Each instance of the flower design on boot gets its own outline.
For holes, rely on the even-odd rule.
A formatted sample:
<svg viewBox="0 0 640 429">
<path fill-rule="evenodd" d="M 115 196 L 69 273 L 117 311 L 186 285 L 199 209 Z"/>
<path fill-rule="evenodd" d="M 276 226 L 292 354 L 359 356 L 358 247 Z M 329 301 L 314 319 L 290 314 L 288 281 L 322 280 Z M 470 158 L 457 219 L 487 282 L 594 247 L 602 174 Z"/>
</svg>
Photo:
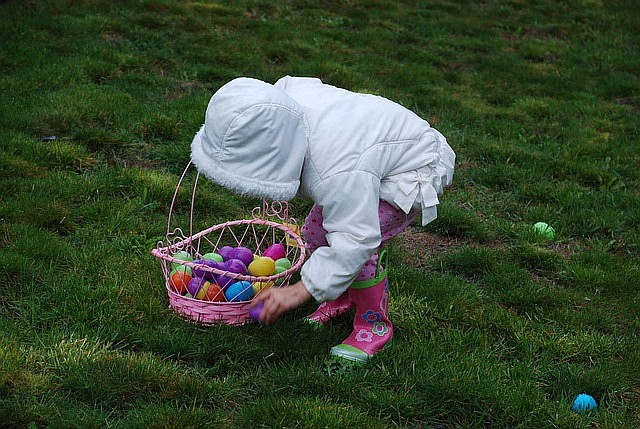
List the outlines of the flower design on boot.
<svg viewBox="0 0 640 429">
<path fill-rule="evenodd" d="M 360 329 L 356 336 L 356 340 L 360 342 L 372 342 L 373 338 L 373 333 L 368 331 L 365 329 Z"/>
<path fill-rule="evenodd" d="M 373 324 L 372 331 L 375 334 L 381 337 L 385 335 L 389 330 L 385 323 L 383 322 L 377 322 Z"/>
<path fill-rule="evenodd" d="M 368 310 L 361 316 L 367 323 L 371 324 L 379 322 L 381 319 L 381 314 L 379 313 L 373 312 L 372 310 Z"/>
</svg>

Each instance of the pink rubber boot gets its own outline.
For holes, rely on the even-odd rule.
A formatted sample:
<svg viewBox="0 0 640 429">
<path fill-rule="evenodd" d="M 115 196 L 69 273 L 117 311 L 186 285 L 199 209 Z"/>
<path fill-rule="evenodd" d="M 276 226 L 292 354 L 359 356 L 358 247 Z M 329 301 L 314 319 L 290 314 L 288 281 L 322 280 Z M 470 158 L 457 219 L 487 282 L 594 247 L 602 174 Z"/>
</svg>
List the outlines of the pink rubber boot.
<svg viewBox="0 0 640 429">
<path fill-rule="evenodd" d="M 353 324 L 353 330 L 349 337 L 340 344 L 331 348 L 330 355 L 361 363 L 365 362 L 373 355 L 384 347 L 391 338 L 393 333 L 393 327 L 388 317 L 388 283 L 386 271 L 379 272 L 380 265 L 378 265 L 375 278 L 368 281 L 354 282 L 348 290 L 349 298 L 353 301 L 356 311 Z M 379 261 L 383 259 L 384 251 L 380 256 Z"/>
<path fill-rule="evenodd" d="M 347 293 L 349 292 L 345 292 L 335 300 L 322 303 L 313 313 L 306 317 L 307 321 L 324 325 L 334 318 L 338 317 L 353 308 L 353 304 Z"/>
</svg>

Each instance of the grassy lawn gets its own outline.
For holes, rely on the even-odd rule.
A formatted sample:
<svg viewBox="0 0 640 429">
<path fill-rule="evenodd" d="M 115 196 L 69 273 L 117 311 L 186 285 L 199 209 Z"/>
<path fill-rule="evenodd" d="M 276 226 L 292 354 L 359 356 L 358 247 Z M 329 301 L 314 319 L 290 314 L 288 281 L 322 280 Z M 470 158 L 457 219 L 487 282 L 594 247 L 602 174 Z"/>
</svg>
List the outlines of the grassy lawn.
<svg viewBox="0 0 640 429">
<path fill-rule="evenodd" d="M 470 428 L 640 428 L 640 80 L 640 15 L 637 2 L 588 0 L 546 1 L 236 0 L 204 1 L 136 0 L 0 0 L 0 428 Z M 349 317 L 319 332 L 299 321 L 314 305 L 286 315 L 275 326 L 203 327 L 184 322 L 169 309 L 160 266 L 148 253 L 166 233 L 169 204 L 211 94 L 225 82 L 237 76 L 251 76 L 271 82 L 286 74 L 321 77 L 326 83 L 393 98 L 427 119 L 446 136 L 459 157 L 454 184 L 443 197 L 438 219 L 426 227 L 414 226 L 390 245 L 391 315 L 396 327 L 393 346 L 361 368 L 337 366 L 326 360 L 327 351 L 350 333 Z M 198 226 L 244 217 L 259 201 L 234 196 L 202 179 L 194 215 Z M 584 392 L 596 398 L 598 409 L 587 413 L 571 412 L 573 397 Z M 549 222 L 558 235 L 546 241 L 531 231 L 536 221 Z M 188 190 L 177 202 L 176 222 L 188 222 Z M 294 200 L 295 215 L 302 220 L 310 204 Z"/>
</svg>

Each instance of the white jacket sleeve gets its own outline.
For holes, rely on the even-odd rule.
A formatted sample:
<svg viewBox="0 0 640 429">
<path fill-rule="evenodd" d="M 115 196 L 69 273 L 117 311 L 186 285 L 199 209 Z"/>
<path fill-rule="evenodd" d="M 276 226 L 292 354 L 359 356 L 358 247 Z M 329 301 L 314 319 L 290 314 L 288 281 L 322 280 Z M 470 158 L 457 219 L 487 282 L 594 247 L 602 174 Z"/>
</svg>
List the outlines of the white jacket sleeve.
<svg viewBox="0 0 640 429">
<path fill-rule="evenodd" d="M 318 248 L 301 269 L 301 278 L 307 289 L 314 298 L 320 302 L 336 299 L 352 284 L 366 262 L 380 245 L 381 236 L 378 212 L 380 179 L 369 173 L 361 171 L 337 174 L 319 184 L 312 191 L 315 202 L 323 210 L 323 226 L 327 233 L 328 246 Z"/>
</svg>

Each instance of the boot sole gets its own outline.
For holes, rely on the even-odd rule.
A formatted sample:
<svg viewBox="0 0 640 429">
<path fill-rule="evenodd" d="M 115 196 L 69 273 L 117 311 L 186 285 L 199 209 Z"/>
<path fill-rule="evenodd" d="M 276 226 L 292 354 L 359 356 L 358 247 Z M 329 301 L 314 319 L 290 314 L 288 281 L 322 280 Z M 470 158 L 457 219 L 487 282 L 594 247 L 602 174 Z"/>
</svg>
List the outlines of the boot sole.
<svg viewBox="0 0 640 429">
<path fill-rule="evenodd" d="M 335 357 L 340 358 L 354 362 L 359 363 L 366 363 L 373 355 L 368 355 L 363 351 L 353 346 L 346 344 L 342 343 L 331 348 L 329 355 Z M 390 340 L 376 353 L 380 353 L 389 347 L 392 339 L 388 339 Z"/>
</svg>

